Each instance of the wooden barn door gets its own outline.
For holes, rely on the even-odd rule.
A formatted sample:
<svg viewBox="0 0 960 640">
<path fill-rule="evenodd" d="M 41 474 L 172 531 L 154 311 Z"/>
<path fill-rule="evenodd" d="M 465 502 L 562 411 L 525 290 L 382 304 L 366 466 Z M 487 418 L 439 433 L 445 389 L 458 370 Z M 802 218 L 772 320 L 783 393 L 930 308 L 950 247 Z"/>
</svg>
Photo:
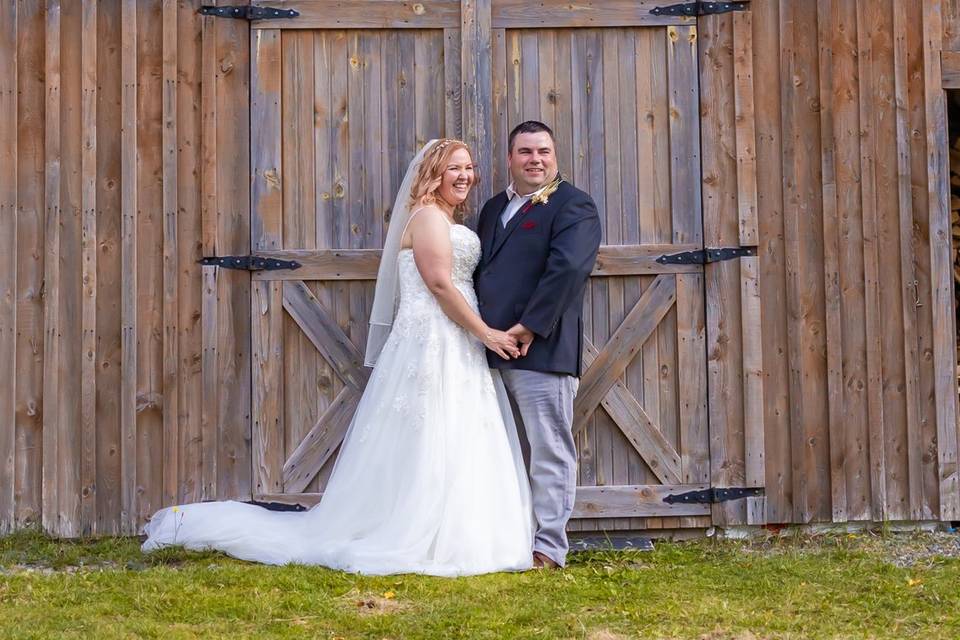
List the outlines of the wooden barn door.
<svg viewBox="0 0 960 640">
<path fill-rule="evenodd" d="M 696 259 L 704 248 L 701 188 L 697 25 L 689 17 L 652 17 L 647 0 L 577 13 L 561 6 L 532 15 L 516 2 L 462 2 L 340 4 L 290 1 L 283 5 L 300 11 L 299 18 L 254 23 L 251 33 L 252 250 L 256 257 L 299 262 L 300 267 L 257 270 L 252 282 L 254 491 L 256 499 L 310 504 L 319 497 L 368 375 L 362 364 L 373 284 L 393 197 L 409 159 L 431 137 L 458 136 L 471 143 L 482 177 L 479 201 L 506 187 L 506 139 L 511 126 L 526 119 L 540 119 L 554 125 L 561 173 L 596 199 L 604 226 L 603 244 L 586 299 L 586 365 L 574 411 L 580 462 L 574 530 L 710 526 L 711 506 L 689 496 L 711 489 L 706 350 L 705 268 Z"/>
<path fill-rule="evenodd" d="M 251 32 L 251 101 L 252 247 L 254 256 L 296 261 L 300 268 L 255 271 L 251 289 L 253 388 L 252 417 L 254 498 L 261 500 L 311 503 L 320 495 L 370 371 L 362 365 L 375 276 L 393 199 L 409 160 L 428 139 L 457 133 L 446 86 L 459 84 L 459 54 L 449 55 L 452 40 L 443 28 L 371 29 L 365 22 L 387 23 L 386 4 L 372 2 L 369 14 L 343 2 L 343 9 L 312 10 L 310 3 L 301 3 L 299 19 L 254 23 Z"/>
<path fill-rule="evenodd" d="M 576 401 L 574 428 L 579 450 L 579 484 L 572 530 L 627 529 L 709 525 L 709 503 L 666 502 L 665 498 L 707 490 L 710 481 L 705 342 L 704 267 L 694 259 L 703 246 L 701 194 L 697 31 L 695 23 L 649 24 L 646 16 L 615 16 L 618 26 L 568 29 L 571 16 L 546 14 L 544 27 L 515 29 L 506 15 L 493 30 L 493 158 L 505 157 L 507 133 L 514 124 L 531 118 L 553 123 L 561 172 L 596 200 L 604 229 L 600 256 L 589 285 L 585 308 L 585 369 Z M 494 166 L 495 185 L 505 185 L 508 179 L 499 163 Z"/>
</svg>

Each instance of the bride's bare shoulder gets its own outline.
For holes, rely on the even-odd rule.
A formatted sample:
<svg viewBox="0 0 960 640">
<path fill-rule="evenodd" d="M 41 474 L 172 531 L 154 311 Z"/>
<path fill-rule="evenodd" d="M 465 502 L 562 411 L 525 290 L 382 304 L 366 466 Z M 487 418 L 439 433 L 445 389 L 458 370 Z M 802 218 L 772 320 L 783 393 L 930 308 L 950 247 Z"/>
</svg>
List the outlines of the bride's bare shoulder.
<svg viewBox="0 0 960 640">
<path fill-rule="evenodd" d="M 434 204 L 427 204 L 415 209 L 411 212 L 409 225 L 411 228 L 447 224 L 447 215 L 442 209 Z"/>
</svg>

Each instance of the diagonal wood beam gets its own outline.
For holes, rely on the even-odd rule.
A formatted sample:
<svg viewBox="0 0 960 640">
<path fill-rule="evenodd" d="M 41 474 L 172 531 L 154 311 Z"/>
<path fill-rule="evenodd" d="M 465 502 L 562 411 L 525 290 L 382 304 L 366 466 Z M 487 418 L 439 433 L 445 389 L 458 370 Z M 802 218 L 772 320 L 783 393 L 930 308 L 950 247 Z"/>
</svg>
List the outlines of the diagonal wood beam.
<svg viewBox="0 0 960 640">
<path fill-rule="evenodd" d="M 578 431 L 601 402 L 623 373 L 630 362 L 676 301 L 676 281 L 673 275 L 660 275 L 650 285 L 593 362 L 584 373 L 574 405 L 574 432 Z"/>
<path fill-rule="evenodd" d="M 309 484 L 340 444 L 349 426 L 362 392 L 355 387 L 345 386 L 316 422 L 284 464 L 282 474 L 284 491 L 290 493 L 302 492 Z"/>
<path fill-rule="evenodd" d="M 679 454 L 658 428 L 656 424 L 623 383 L 617 380 L 600 403 L 620 429 L 624 435 L 658 479 L 665 484 L 681 484 L 681 458 Z M 589 368 L 599 355 L 599 351 L 585 335 L 584 338 L 584 365 Z M 587 424 L 583 422 L 573 425 L 575 434 Z"/>
<path fill-rule="evenodd" d="M 334 321 L 303 281 L 285 281 L 283 285 L 283 306 L 314 345 L 346 384 L 362 392 L 370 374 L 363 364 L 363 355 Z"/>
</svg>

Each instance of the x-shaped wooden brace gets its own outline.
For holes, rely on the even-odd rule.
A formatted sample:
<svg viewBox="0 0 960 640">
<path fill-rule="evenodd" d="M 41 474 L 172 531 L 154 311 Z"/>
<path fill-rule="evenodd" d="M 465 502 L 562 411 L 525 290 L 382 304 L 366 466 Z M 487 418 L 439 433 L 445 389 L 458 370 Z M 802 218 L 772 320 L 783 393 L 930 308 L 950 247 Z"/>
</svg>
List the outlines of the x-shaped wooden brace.
<svg viewBox="0 0 960 640">
<path fill-rule="evenodd" d="M 282 475 L 284 491 L 288 493 L 302 492 L 338 447 L 347 430 L 370 374 L 369 370 L 363 366 L 363 355 L 330 316 L 303 281 L 286 281 L 283 286 L 283 306 L 304 333 L 343 381 L 345 386 L 312 427 L 283 465 Z"/>
<path fill-rule="evenodd" d="M 660 481 L 665 484 L 680 484 L 681 458 L 637 400 L 619 379 L 631 361 L 662 320 L 676 300 L 676 278 L 672 275 L 659 275 L 646 290 L 601 351 L 584 335 L 584 360 L 585 370 L 574 405 L 574 435 L 585 428 L 589 418 L 601 404 Z"/>
</svg>

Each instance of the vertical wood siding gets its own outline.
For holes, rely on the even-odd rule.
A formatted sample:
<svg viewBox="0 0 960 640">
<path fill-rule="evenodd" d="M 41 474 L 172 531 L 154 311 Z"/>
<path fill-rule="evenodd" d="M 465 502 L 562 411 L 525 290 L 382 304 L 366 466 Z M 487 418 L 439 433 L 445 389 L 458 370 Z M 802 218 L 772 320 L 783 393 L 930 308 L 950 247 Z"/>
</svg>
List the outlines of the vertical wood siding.
<svg viewBox="0 0 960 640">
<path fill-rule="evenodd" d="M 371 30 L 282 33 L 276 46 L 295 53 L 299 66 L 279 60 L 277 71 L 303 98 L 279 105 L 285 122 L 317 118 L 316 138 L 283 147 L 281 197 L 290 212 L 275 231 L 283 247 L 378 247 L 403 158 L 434 134 L 490 135 L 486 188 L 503 185 L 504 132 L 527 113 L 560 123 L 561 167 L 602 202 L 638 211 L 636 217 L 606 218 L 608 236 L 623 242 L 654 242 L 668 234 L 677 199 L 703 197 L 705 244 L 758 244 L 759 261 L 711 265 L 706 274 L 706 335 L 690 328 L 708 354 L 707 390 L 711 448 L 683 462 L 691 480 L 766 485 L 765 519 L 770 522 L 958 519 L 956 363 L 945 200 L 945 111 L 939 79 L 939 50 L 960 50 L 960 0 L 751 0 L 751 16 L 717 16 L 698 22 L 702 188 L 673 193 L 670 176 L 624 170 L 672 153 L 671 106 L 656 99 L 678 63 L 664 43 L 628 30 L 528 30 L 505 26 L 498 1 L 467 3 L 463 21 L 431 32 Z M 260 285 L 246 273 L 196 265 L 200 255 L 246 254 L 250 249 L 250 29 L 241 21 L 199 17 L 200 0 L 16 0 L 0 11 L 0 352 L 0 533 L 39 522 L 60 535 L 134 533 L 151 510 L 172 502 L 251 496 L 255 476 L 251 429 L 251 304 Z M 660 330 L 626 371 L 627 386 L 659 420 L 667 440 L 684 440 L 687 386 L 663 365 L 678 348 L 675 332 Z M 344 385 L 287 316 L 279 328 L 286 367 L 296 367 L 316 403 L 297 404 L 306 388 L 282 388 L 275 409 L 294 425 L 312 425 L 343 392 Z M 609 424 L 594 424 L 581 436 L 582 483 L 645 483 L 650 473 Z M 436 60 L 472 61 L 457 32 L 491 18 L 491 63 L 490 112 L 463 113 L 461 92 L 443 89 L 460 76 L 459 66 Z M 311 283 L 311 292 L 355 344 L 362 344 L 369 282 Z M 644 277 L 615 277 L 590 289 L 591 303 L 603 298 L 609 315 L 587 319 L 587 332 L 602 342 L 648 285 Z M 383 139 L 383 154 L 351 155 L 353 135 Z M 714 511 L 715 523 L 757 521 L 733 506 Z M 759 329 L 743 320 L 758 282 Z M 680 521 L 652 518 L 616 526 L 676 527 Z M 380 166 L 378 184 L 365 184 L 356 166 Z M 582 83 L 588 77 L 620 101 L 603 101 Z M 286 453 L 305 433 L 289 430 L 278 451 Z M 654 61 L 650 69 L 631 72 L 630 57 Z M 602 122 L 619 123 L 619 137 L 602 137 Z M 321 490 L 330 464 L 305 491 Z M 669 312 L 662 326 L 677 327 L 676 311 Z M 763 351 L 749 350 L 757 331 Z M 404 113 L 415 126 L 396 126 Z"/>
</svg>

